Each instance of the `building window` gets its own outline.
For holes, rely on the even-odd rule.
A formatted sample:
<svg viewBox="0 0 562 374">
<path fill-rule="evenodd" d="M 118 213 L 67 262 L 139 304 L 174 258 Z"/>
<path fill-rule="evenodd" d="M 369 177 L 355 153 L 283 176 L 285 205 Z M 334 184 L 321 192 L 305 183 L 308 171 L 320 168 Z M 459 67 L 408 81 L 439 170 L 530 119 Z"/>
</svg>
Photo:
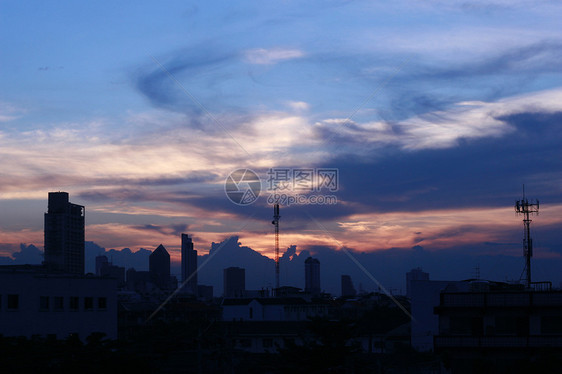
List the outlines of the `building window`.
<svg viewBox="0 0 562 374">
<path fill-rule="evenodd" d="M 54 309 L 57 310 L 63 310 L 64 308 L 64 298 L 62 297 L 54 297 Z"/>
<path fill-rule="evenodd" d="M 84 309 L 87 310 L 93 310 L 94 304 L 93 297 L 85 297 L 84 300 Z"/>
<path fill-rule="evenodd" d="M 105 310 L 107 307 L 107 298 L 105 297 L 99 297 L 98 300 L 98 309 L 103 310 Z"/>
<path fill-rule="evenodd" d="M 47 296 L 40 296 L 40 300 L 39 301 L 40 305 L 39 306 L 41 311 L 48 311 L 49 309 L 49 297 Z"/>
<path fill-rule="evenodd" d="M 19 295 L 15 294 L 11 294 L 7 295 L 7 308 L 11 310 L 15 310 L 19 308 Z"/>
<path fill-rule="evenodd" d="M 70 297 L 70 301 L 69 305 L 70 309 L 75 311 L 79 310 L 79 297 Z"/>
<path fill-rule="evenodd" d="M 249 309 L 249 318 L 252 319 L 253 319 L 253 309 L 251 306 Z"/>
</svg>

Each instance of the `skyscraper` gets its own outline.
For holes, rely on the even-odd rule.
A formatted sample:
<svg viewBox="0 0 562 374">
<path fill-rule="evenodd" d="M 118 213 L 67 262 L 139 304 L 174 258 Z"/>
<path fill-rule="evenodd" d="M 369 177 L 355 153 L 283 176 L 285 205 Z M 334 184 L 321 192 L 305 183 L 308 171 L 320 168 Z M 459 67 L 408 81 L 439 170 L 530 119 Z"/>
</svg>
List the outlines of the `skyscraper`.
<svg viewBox="0 0 562 374">
<path fill-rule="evenodd" d="M 355 297 L 356 295 L 356 291 L 353 285 L 353 283 L 350 276 L 348 275 L 341 275 L 341 291 L 342 297 Z"/>
<path fill-rule="evenodd" d="M 183 291 L 196 295 L 198 294 L 197 289 L 198 285 L 197 274 L 197 252 L 194 248 L 192 240 L 188 234 L 181 234 L 181 268 L 182 282 L 188 281 L 184 286 Z"/>
<path fill-rule="evenodd" d="M 242 297 L 245 291 L 245 269 L 237 267 L 230 267 L 223 270 L 223 279 L 224 293 L 224 297 Z"/>
<path fill-rule="evenodd" d="M 45 259 L 44 263 L 50 270 L 63 271 L 69 273 L 84 274 L 85 258 L 85 206 L 69 203 L 69 194 L 66 192 L 50 192 L 48 195 L 48 210 L 44 217 L 44 249 Z"/>
<path fill-rule="evenodd" d="M 170 255 L 161 243 L 151 254 L 149 257 L 149 270 L 151 281 L 157 286 L 161 289 L 168 289 L 170 285 Z"/>
<path fill-rule="evenodd" d="M 309 257 L 305 261 L 305 292 L 309 293 L 313 295 L 319 295 L 321 291 L 320 278 L 320 264 L 319 260 Z"/>
</svg>

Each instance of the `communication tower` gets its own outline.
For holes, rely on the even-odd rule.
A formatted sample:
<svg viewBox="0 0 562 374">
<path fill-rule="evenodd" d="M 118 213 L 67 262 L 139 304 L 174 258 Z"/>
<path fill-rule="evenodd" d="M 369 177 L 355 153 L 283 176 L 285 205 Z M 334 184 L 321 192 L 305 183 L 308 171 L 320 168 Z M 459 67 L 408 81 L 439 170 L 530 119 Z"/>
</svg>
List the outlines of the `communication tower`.
<svg viewBox="0 0 562 374">
<path fill-rule="evenodd" d="M 530 234 L 530 225 L 531 221 L 530 217 L 533 213 L 538 215 L 539 209 L 539 200 L 529 201 L 525 196 L 525 190 L 523 184 L 523 198 L 515 202 L 515 210 L 517 214 L 522 214 L 523 216 L 524 230 L 523 249 L 523 254 L 525 258 L 525 267 L 521 276 L 521 280 L 525 282 L 527 288 L 531 288 L 531 259 L 533 252 L 532 240 Z"/>
</svg>

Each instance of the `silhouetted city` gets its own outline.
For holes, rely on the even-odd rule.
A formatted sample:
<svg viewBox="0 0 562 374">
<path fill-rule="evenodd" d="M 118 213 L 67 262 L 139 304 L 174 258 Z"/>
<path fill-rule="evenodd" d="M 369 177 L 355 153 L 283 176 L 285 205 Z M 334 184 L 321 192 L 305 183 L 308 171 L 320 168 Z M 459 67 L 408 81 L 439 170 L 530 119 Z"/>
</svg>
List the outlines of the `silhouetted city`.
<svg viewBox="0 0 562 374">
<path fill-rule="evenodd" d="M 223 293 L 216 297 L 212 286 L 199 284 L 197 276 L 200 266 L 192 238 L 186 233 L 181 233 L 181 280 L 171 274 L 170 255 L 163 245 L 157 246 L 148 257 L 148 272 L 114 265 L 105 254 L 95 257 L 95 274 L 85 272 L 85 207 L 70 202 L 67 192 L 51 192 L 49 196 L 45 224 L 45 259 L 42 265 L 5 265 L 0 267 L 0 325 L 3 365 L 11 371 L 77 371 L 200 372 L 432 372 L 512 372 L 531 367 L 546 371 L 553 370 L 560 364 L 562 347 L 562 292 L 547 281 L 501 282 L 476 278 L 461 280 L 430 280 L 430 274 L 417 267 L 406 273 L 406 295 L 391 293 L 381 286 L 377 292 L 356 291 L 351 275 L 331 274 L 341 278 L 341 295 L 332 295 L 322 291 L 320 259 L 309 256 L 304 262 L 304 288 L 282 285 L 277 288 L 246 289 L 246 269 L 234 266 L 223 269 Z M 33 362 L 22 359 L 29 348 L 35 352 Z M 96 355 L 96 363 L 91 363 L 91 354 Z"/>
</svg>

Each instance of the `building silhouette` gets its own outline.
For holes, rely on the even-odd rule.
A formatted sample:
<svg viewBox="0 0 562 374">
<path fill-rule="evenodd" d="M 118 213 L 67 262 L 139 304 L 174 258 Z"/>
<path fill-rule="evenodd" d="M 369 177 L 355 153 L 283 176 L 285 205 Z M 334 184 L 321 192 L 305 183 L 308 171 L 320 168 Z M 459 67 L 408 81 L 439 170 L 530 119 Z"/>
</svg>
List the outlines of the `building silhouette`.
<svg viewBox="0 0 562 374">
<path fill-rule="evenodd" d="M 101 277 L 114 278 L 118 280 L 118 288 L 124 287 L 125 283 L 125 268 L 111 264 L 106 255 L 96 256 L 96 276 Z"/>
<path fill-rule="evenodd" d="M 320 278 L 320 264 L 319 260 L 309 257 L 305 261 L 305 292 L 314 295 L 319 295 L 321 291 Z"/>
<path fill-rule="evenodd" d="M 183 291 L 194 295 L 198 294 L 197 264 L 197 252 L 193 246 L 192 237 L 191 239 L 188 234 L 181 233 L 181 266 L 182 284 L 187 281 L 187 282 L 183 287 Z"/>
<path fill-rule="evenodd" d="M 410 271 L 406 273 L 406 295 L 408 298 L 412 298 L 412 281 L 428 281 L 429 279 L 429 273 L 425 272 L 419 267 L 415 268 Z"/>
<path fill-rule="evenodd" d="M 342 275 L 341 278 L 341 293 L 342 297 L 355 297 L 356 295 L 356 291 L 354 287 L 350 276 L 348 275 Z"/>
<path fill-rule="evenodd" d="M 84 206 L 74 204 L 69 202 L 69 194 L 66 192 L 50 192 L 48 195 L 48 210 L 44 217 L 44 249 L 45 259 L 44 263 L 49 270 L 59 271 L 76 274 L 84 274 L 85 262 L 85 210 Z"/>
<path fill-rule="evenodd" d="M 245 290 L 245 269 L 237 267 L 230 267 L 223 270 L 224 297 L 243 297 Z"/>
<path fill-rule="evenodd" d="M 117 339 L 118 321 L 117 280 L 112 278 L 104 278 L 50 271 L 40 266 L 28 265 L 0 266 L 0 335 L 31 338 L 40 336 L 63 339 L 74 336 L 84 340 L 93 333 L 103 333 L 110 339 Z"/>
<path fill-rule="evenodd" d="M 438 333 L 434 338 L 435 352 L 446 355 L 453 373 L 487 372 L 517 372 L 522 366 L 530 368 L 530 372 L 555 372 L 559 370 L 559 358 L 562 351 L 562 291 L 551 289 L 550 282 L 536 282 L 535 289 L 529 289 L 520 284 L 509 284 L 502 282 L 477 280 L 464 282 L 464 287 L 446 288 L 440 293 L 438 305 L 433 309 L 438 318 Z M 536 366 L 531 367 L 526 363 L 532 363 Z"/>
<path fill-rule="evenodd" d="M 155 285 L 161 289 L 168 289 L 170 286 L 170 255 L 161 243 L 151 254 L 149 257 L 149 267 L 150 279 Z"/>
</svg>

